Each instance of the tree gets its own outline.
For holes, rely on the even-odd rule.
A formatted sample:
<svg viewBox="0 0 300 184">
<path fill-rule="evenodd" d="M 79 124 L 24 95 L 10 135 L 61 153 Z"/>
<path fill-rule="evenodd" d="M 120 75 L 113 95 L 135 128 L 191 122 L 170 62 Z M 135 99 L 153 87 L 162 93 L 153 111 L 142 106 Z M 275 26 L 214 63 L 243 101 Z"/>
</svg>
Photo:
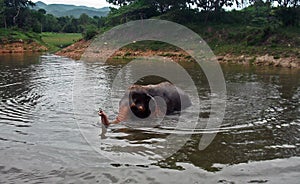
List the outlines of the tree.
<svg viewBox="0 0 300 184">
<path fill-rule="evenodd" d="M 107 0 L 107 2 L 114 5 L 123 6 L 127 5 L 135 1 L 136 0 Z"/>
<path fill-rule="evenodd" d="M 106 18 L 104 17 L 94 16 L 93 19 L 93 24 L 98 26 L 96 27 L 98 28 L 102 27 L 106 24 L 105 23 Z"/>
<path fill-rule="evenodd" d="M 236 2 L 236 4 L 239 4 L 239 2 L 238 0 L 234 1 L 235 0 L 191 0 L 191 2 L 192 4 L 197 6 L 200 10 L 209 11 L 211 11 L 220 12 L 224 6 L 230 7 Z M 240 0 L 242 1 L 244 0 Z"/>
<path fill-rule="evenodd" d="M 5 13 L 8 14 L 12 14 L 11 16 L 13 25 L 16 26 L 16 21 L 18 17 L 19 16 L 21 11 L 22 11 L 29 6 L 34 6 L 35 4 L 30 0 L 4 0 L 4 5 L 6 9 Z"/>
<path fill-rule="evenodd" d="M 89 24 L 90 17 L 86 14 L 84 13 L 80 15 L 79 20 L 79 24 L 80 24 L 84 25 Z"/>
<path fill-rule="evenodd" d="M 149 18 L 157 15 L 159 13 L 158 12 L 155 6 L 149 2 L 152 0 L 137 0 L 135 1 L 129 1 L 131 2 L 129 5 L 123 6 L 118 9 L 112 8 L 107 18 L 107 22 L 106 23 L 111 26 L 126 22 L 131 20 L 135 20 Z"/>
<path fill-rule="evenodd" d="M 4 27 L 7 28 L 6 17 L 4 13 L 5 13 L 5 8 L 7 8 L 3 5 L 5 5 L 4 0 L 0 0 L 0 18 L 3 22 L 4 23 Z"/>
<path fill-rule="evenodd" d="M 46 11 L 45 9 L 39 9 L 38 11 L 33 14 L 40 24 L 40 28 L 39 32 L 43 32 L 43 25 L 45 21 L 45 17 Z"/>
<path fill-rule="evenodd" d="M 287 7 L 296 7 L 300 5 L 300 0 L 276 0 L 276 1 L 280 6 Z"/>
<path fill-rule="evenodd" d="M 96 36 L 98 34 L 97 27 L 94 25 L 89 25 L 85 27 L 83 32 L 82 33 L 83 37 L 85 40 L 89 40 Z"/>
<path fill-rule="evenodd" d="M 47 14 L 46 13 L 46 10 L 44 9 L 39 9 L 38 12 L 43 15 Z"/>
<path fill-rule="evenodd" d="M 46 14 L 45 16 L 45 20 L 43 24 L 43 31 L 52 32 L 59 32 L 62 28 L 60 20 L 62 19 L 54 17 L 52 14 Z"/>
</svg>

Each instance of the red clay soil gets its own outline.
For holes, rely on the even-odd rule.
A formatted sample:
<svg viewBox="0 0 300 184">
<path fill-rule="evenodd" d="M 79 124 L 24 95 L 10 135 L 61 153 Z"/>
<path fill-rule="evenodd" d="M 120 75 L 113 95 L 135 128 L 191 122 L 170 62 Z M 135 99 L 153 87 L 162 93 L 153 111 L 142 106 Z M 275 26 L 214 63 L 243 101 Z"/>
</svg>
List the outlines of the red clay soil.
<svg viewBox="0 0 300 184">
<path fill-rule="evenodd" d="M 35 42 L 25 42 L 21 40 L 11 43 L 4 43 L 0 44 L 0 54 L 14 53 L 18 53 L 35 52 L 43 52 L 48 50 L 48 48 Z"/>
<path fill-rule="evenodd" d="M 186 52 L 182 51 L 154 51 L 150 50 L 144 51 L 137 51 L 131 50 L 124 48 L 122 48 L 116 52 L 110 57 L 113 58 L 133 58 L 137 56 L 161 56 L 170 58 L 175 61 L 177 61 L 186 60 L 185 56 L 186 57 L 190 58 Z M 91 40 L 88 41 L 82 40 L 79 41 L 55 53 L 57 54 L 57 55 L 71 58 L 75 60 L 79 60 L 87 47 L 91 44 Z M 94 54 L 97 55 L 97 53 Z"/>
<path fill-rule="evenodd" d="M 249 65 L 254 64 L 252 65 L 265 66 L 271 66 L 289 68 L 300 68 L 300 58 L 293 56 L 294 57 L 275 58 L 267 54 L 263 55 L 247 56 L 243 55 L 239 56 L 228 54 L 222 56 L 215 56 L 219 63 L 232 63 Z M 144 51 L 135 51 L 126 49 L 122 49 L 113 54 L 112 58 L 133 58 L 137 56 L 155 56 L 153 55 L 160 56 L 170 58 L 174 61 L 178 62 L 179 61 L 188 61 L 192 58 L 185 52 L 181 50 L 177 51 L 150 51 L 152 50 Z M 81 40 L 61 50 L 56 53 L 58 55 L 68 57 L 77 60 L 79 60 L 81 56 L 84 52 L 87 47 L 91 44 L 91 40 L 87 41 Z"/>
<path fill-rule="evenodd" d="M 79 60 L 81 56 L 84 52 L 86 48 L 90 45 L 92 41 L 91 40 L 87 41 L 86 41 L 83 39 L 82 39 L 77 42 L 57 52 L 56 51 L 56 55 L 63 56 L 74 59 L 75 60 Z"/>
</svg>

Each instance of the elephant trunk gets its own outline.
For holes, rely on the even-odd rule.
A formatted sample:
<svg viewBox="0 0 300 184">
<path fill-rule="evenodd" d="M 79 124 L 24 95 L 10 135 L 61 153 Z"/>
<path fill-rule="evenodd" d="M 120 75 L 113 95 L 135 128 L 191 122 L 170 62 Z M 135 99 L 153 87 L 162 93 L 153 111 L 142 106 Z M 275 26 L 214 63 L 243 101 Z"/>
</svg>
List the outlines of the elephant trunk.
<svg viewBox="0 0 300 184">
<path fill-rule="evenodd" d="M 111 124 L 117 124 L 128 119 L 128 110 L 130 109 L 126 108 L 120 108 L 120 111 L 118 115 L 115 120 L 114 120 L 110 122 L 106 113 L 102 110 L 99 111 L 98 114 L 101 118 L 101 120 L 102 124 L 106 126 L 107 127 Z"/>
</svg>

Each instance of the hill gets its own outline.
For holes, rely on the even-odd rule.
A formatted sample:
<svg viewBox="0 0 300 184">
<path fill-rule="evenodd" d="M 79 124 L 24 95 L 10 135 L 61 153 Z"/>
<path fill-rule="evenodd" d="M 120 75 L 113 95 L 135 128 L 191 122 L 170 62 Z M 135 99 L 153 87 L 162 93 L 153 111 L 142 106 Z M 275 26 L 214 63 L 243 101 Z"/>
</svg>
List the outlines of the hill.
<svg viewBox="0 0 300 184">
<path fill-rule="evenodd" d="M 53 15 L 58 17 L 67 16 L 72 16 L 76 18 L 77 18 L 82 14 L 84 13 L 91 17 L 95 16 L 102 17 L 107 16 L 107 15 L 110 10 L 110 8 L 108 7 L 98 8 L 100 9 L 89 7 L 84 6 L 80 6 L 61 4 L 50 4 L 48 5 L 40 1 L 39 1 L 35 3 L 37 5 L 32 8 L 36 10 L 41 9 L 45 9 L 48 15 L 49 14 L 53 14 Z"/>
</svg>

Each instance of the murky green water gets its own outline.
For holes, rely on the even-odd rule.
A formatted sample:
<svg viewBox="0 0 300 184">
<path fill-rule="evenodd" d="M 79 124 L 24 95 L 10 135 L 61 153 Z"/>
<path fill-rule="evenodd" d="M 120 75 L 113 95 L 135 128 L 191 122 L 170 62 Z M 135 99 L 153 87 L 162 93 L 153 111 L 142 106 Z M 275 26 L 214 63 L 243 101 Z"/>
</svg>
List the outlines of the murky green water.
<svg viewBox="0 0 300 184">
<path fill-rule="evenodd" d="M 157 162 L 145 159 L 146 163 L 138 164 L 133 164 L 130 159 L 146 158 L 150 155 L 155 156 L 155 150 L 165 149 L 156 145 L 157 142 L 165 142 L 170 135 L 179 133 L 174 131 L 172 127 L 176 117 L 167 117 L 159 127 L 148 127 L 130 128 L 126 123 L 110 127 L 104 135 L 96 110 L 100 107 L 106 110 L 112 120 L 116 114 L 110 107 L 112 101 L 119 101 L 110 97 L 109 92 L 114 77 L 123 64 L 109 64 L 78 62 L 51 55 L 39 57 L 31 56 L 0 56 L 0 181 L 4 183 L 33 183 L 42 182 L 79 183 L 83 182 L 96 183 L 234 183 L 298 183 L 300 176 L 300 133 L 300 71 L 293 69 L 271 68 L 265 67 L 261 68 L 232 65 L 226 65 L 222 66 L 226 82 L 227 92 L 227 104 L 225 117 L 222 125 L 212 143 L 203 151 L 198 150 L 198 144 L 203 134 L 209 133 L 202 128 L 183 132 L 192 136 L 182 147 L 167 158 Z M 193 63 L 183 63 L 184 68 L 189 72 L 197 86 L 202 105 L 201 109 L 200 118 L 205 119 L 209 117 L 209 87 L 203 74 L 199 73 L 199 68 Z M 146 78 L 142 83 L 151 83 L 156 82 Z M 95 151 L 95 147 L 101 148 L 102 152 Z M 123 78 L 130 77 L 130 72 Z"/>
</svg>

